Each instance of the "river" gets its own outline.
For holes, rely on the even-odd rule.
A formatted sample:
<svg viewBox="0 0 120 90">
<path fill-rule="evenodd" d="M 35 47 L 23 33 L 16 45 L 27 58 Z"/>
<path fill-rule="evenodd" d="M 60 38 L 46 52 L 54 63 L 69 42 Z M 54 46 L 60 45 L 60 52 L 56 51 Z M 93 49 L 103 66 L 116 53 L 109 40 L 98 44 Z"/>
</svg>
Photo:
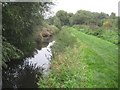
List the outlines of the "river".
<svg viewBox="0 0 120 90">
<path fill-rule="evenodd" d="M 51 48 L 55 42 L 56 41 L 51 41 L 53 42 L 50 42 L 47 46 L 40 49 L 41 50 L 37 49 L 36 50 L 36 51 L 33 56 L 33 57 L 26 58 L 22 60 L 18 61 L 12 61 L 8 68 L 3 71 L 5 72 L 2 72 L 2 84 L 3 88 L 15 88 L 13 89 L 20 88 L 38 88 L 38 87 L 37 83 L 39 79 L 42 74 L 48 74 L 49 68 L 50 68 L 52 53 Z"/>
</svg>

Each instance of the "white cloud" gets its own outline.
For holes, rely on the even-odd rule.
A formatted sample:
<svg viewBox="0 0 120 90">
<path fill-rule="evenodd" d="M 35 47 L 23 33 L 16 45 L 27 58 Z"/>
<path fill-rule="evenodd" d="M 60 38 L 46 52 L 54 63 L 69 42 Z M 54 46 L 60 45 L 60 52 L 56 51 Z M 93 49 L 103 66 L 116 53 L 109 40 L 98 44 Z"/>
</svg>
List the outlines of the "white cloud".
<svg viewBox="0 0 120 90">
<path fill-rule="evenodd" d="M 117 16 L 118 14 L 118 4 L 119 0 L 56 0 L 57 4 L 53 9 L 54 12 L 57 12 L 59 10 L 64 10 L 68 12 L 73 12 L 74 13 L 78 10 L 83 9 L 81 10 L 86 10 L 94 12 L 104 12 L 110 14 L 112 12 L 116 13 Z"/>
</svg>

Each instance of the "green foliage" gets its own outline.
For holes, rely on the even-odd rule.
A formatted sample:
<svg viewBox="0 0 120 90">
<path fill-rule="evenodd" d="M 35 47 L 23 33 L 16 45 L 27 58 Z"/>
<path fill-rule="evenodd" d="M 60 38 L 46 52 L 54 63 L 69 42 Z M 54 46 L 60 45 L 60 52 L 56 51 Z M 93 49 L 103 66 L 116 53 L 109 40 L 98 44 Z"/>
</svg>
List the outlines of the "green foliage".
<svg viewBox="0 0 120 90">
<path fill-rule="evenodd" d="M 51 70 L 49 76 L 44 79 L 41 78 L 39 82 L 38 81 L 39 88 L 118 88 L 118 49 L 117 45 L 111 43 L 107 41 L 101 39 L 94 36 L 88 35 L 81 32 L 73 28 L 68 27 L 64 27 L 60 34 L 55 38 L 59 38 L 63 40 L 56 39 L 55 47 L 52 49 L 59 49 L 59 51 L 55 52 L 59 54 L 55 54 L 53 60 L 52 59 Z M 73 38 L 74 38 L 72 41 L 70 40 Z M 56 46 L 57 45 L 58 45 L 57 48 L 55 48 Z M 61 51 L 60 48 L 61 46 L 62 50 Z M 69 45 L 71 45 L 71 46 L 67 46 Z"/>
<path fill-rule="evenodd" d="M 112 12 L 110 16 L 110 18 L 115 19 L 116 18 L 116 14 Z"/>
<path fill-rule="evenodd" d="M 44 13 L 48 11 L 50 6 L 53 3 L 49 2 L 3 2 L 2 5 L 2 35 L 6 40 L 3 45 L 4 49 L 3 53 L 4 59 L 3 61 L 5 61 L 4 63 L 12 59 L 20 57 L 16 52 L 13 51 L 18 50 L 22 52 L 23 52 L 24 56 L 25 56 L 34 51 L 35 47 L 34 34 L 34 32 L 38 32 L 37 31 L 35 27 L 39 25 L 41 26 L 43 25 L 42 23 L 44 19 L 43 20 L 44 14 Z M 15 58 L 14 56 L 12 57 L 13 54 L 15 54 Z M 15 53 L 10 53 L 10 52 L 14 52 Z M 8 48 L 8 49 L 5 48 L 9 47 Z M 9 52 L 9 54 L 7 53 Z M 4 46 L 5 45 L 7 46 Z M 8 50 L 9 48 L 9 51 Z"/>
<path fill-rule="evenodd" d="M 111 18 L 103 20 L 103 26 L 106 27 L 110 28 L 114 28 L 118 27 L 118 19 L 117 18 L 113 19 L 109 19 Z"/>
<path fill-rule="evenodd" d="M 53 22 L 55 26 L 59 28 L 60 30 L 61 28 L 61 22 L 59 18 L 55 17 L 54 22 Z"/>
<path fill-rule="evenodd" d="M 56 38 L 56 44 L 52 47 L 54 47 L 53 50 L 53 52 L 59 52 L 59 51 L 62 52 L 64 51 L 66 47 L 72 47 L 74 42 L 76 41 L 75 37 L 73 36 L 75 35 L 69 34 L 69 29 L 66 28 L 68 27 L 63 27 L 61 31 L 56 35 L 55 40 Z M 72 42 L 72 43 L 71 44 L 71 42 Z M 54 51 L 54 50 L 55 50 L 56 51 Z"/>
<path fill-rule="evenodd" d="M 54 18 L 56 17 L 48 17 L 50 18 L 46 19 L 46 21 L 49 25 L 53 25 L 54 23 Z"/>
<path fill-rule="evenodd" d="M 60 21 L 62 26 L 64 25 L 68 25 L 69 23 L 69 17 L 67 12 L 62 10 L 60 10 L 56 13 L 56 17 L 59 18 Z"/>
<path fill-rule="evenodd" d="M 2 63 L 3 67 L 7 67 L 6 63 L 4 62 L 7 62 L 11 60 L 11 58 L 14 59 L 19 59 L 22 55 L 23 57 L 23 53 L 18 49 L 16 47 L 5 41 L 1 42 L 3 43 L 2 46 L 3 46 L 2 49 L 2 56 L 3 54 L 2 59 Z"/>
<path fill-rule="evenodd" d="M 87 25 L 74 25 L 73 27 L 77 29 L 79 31 L 83 32 L 87 34 L 96 36 L 103 39 L 113 43 L 116 44 L 120 43 L 118 41 L 118 32 L 117 28 L 113 27 L 110 28 L 100 27 L 93 28 Z"/>
<path fill-rule="evenodd" d="M 71 22 L 73 25 L 76 24 L 85 24 L 89 23 L 90 20 L 92 16 L 92 13 L 88 11 L 82 10 L 80 10 L 76 12 L 71 19 L 72 19 Z"/>
<path fill-rule="evenodd" d="M 48 21 L 49 21 L 49 24 L 54 24 L 56 23 L 52 23 L 55 21 L 53 20 L 58 21 L 58 20 L 55 19 L 58 18 L 59 20 L 60 25 L 62 26 L 67 25 L 67 26 L 78 25 L 89 25 L 102 26 L 103 25 L 103 21 L 107 19 L 116 19 L 117 18 L 115 14 L 114 16 L 114 13 L 111 13 L 110 17 L 108 14 L 102 12 L 100 13 L 87 11 L 85 10 L 78 10 L 75 14 L 71 13 L 67 13 L 66 11 L 60 10 L 59 10 L 54 17 L 50 17 Z"/>
<path fill-rule="evenodd" d="M 4 6 L 4 3 L 3 6 L 3 11 L 2 9 L 3 17 L 3 36 L 12 44 L 18 48 L 22 50 L 26 50 L 24 49 L 27 48 L 25 44 L 25 48 L 24 45 L 25 43 L 26 45 L 27 40 L 25 39 L 27 39 L 31 36 L 32 36 L 34 29 L 35 25 L 37 24 L 41 24 L 43 19 L 42 20 L 42 15 L 44 7 L 44 3 L 6 3 L 8 4 Z"/>
<path fill-rule="evenodd" d="M 50 23 L 44 22 L 43 26 L 44 24 L 43 28 L 48 28 L 52 34 L 53 35 L 54 35 L 60 31 L 60 30 L 57 26 L 49 24 Z"/>
<path fill-rule="evenodd" d="M 56 27 L 60 28 L 60 26 L 69 25 L 71 25 L 70 20 L 70 18 L 75 14 L 71 13 L 68 13 L 62 10 L 61 10 L 57 12 L 55 16 L 51 17 L 50 17 L 47 19 L 46 20 L 48 24 L 58 26 Z"/>
<path fill-rule="evenodd" d="M 118 32 L 119 31 L 115 30 L 115 28 L 113 29 L 103 29 L 100 35 L 99 36 L 99 37 L 104 39 L 105 40 L 109 41 L 117 45 L 119 43 L 118 40 Z M 117 29 L 117 28 L 116 27 L 116 29 Z"/>
<path fill-rule="evenodd" d="M 117 88 L 118 86 L 118 48 L 117 44 L 119 43 L 118 41 L 117 18 L 114 14 L 110 15 L 104 13 L 88 12 L 90 11 L 80 10 L 78 11 L 74 14 L 70 14 L 60 10 L 57 13 L 52 19 L 59 19 L 54 23 L 55 25 L 58 21 L 59 22 L 58 26 L 62 27 L 61 31 L 57 34 L 55 38 L 56 40 L 55 44 L 52 49 L 53 53 L 53 55 L 50 74 L 45 78 L 40 78 L 39 83 L 38 81 L 39 88 Z M 70 25 L 73 27 L 71 28 L 65 25 Z"/>
</svg>

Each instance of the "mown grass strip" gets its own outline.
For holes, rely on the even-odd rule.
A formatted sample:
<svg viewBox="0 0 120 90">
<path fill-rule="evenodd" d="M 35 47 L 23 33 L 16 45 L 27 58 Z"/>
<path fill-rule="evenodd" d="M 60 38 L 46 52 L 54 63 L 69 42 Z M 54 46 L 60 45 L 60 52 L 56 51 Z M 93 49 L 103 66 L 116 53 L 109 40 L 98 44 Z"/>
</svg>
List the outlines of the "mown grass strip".
<svg viewBox="0 0 120 90">
<path fill-rule="evenodd" d="M 42 78 L 39 83 L 38 83 L 40 87 L 50 87 L 55 88 L 53 87 L 64 88 L 84 88 L 82 87 L 89 88 L 113 88 L 118 87 L 118 49 L 117 45 L 115 45 L 109 42 L 96 37 L 95 36 L 87 35 L 73 28 L 67 27 L 65 27 L 59 34 L 57 38 L 56 39 L 56 43 L 53 49 L 55 52 L 54 57 L 52 61 L 51 69 L 51 73 L 50 74 L 46 80 L 42 80 Z"/>
</svg>

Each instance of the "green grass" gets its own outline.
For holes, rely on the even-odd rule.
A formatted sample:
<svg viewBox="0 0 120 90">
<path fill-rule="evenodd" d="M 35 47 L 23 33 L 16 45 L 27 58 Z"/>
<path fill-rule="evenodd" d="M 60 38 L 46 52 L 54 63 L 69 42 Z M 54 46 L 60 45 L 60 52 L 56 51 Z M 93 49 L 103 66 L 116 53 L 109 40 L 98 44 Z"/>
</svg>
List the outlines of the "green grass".
<svg viewBox="0 0 120 90">
<path fill-rule="evenodd" d="M 94 88 L 114 88 L 118 87 L 118 49 L 117 45 L 114 44 L 96 37 L 94 36 L 88 35 L 81 32 L 73 28 L 68 27 L 64 27 L 63 29 L 56 38 L 56 42 L 53 49 L 54 53 L 54 57 L 52 61 L 51 67 L 51 71 L 49 75 L 46 79 L 40 79 L 38 83 L 39 87 L 50 88 Z"/>
<path fill-rule="evenodd" d="M 93 28 L 87 25 L 76 25 L 72 27 L 76 28 L 78 31 L 84 32 L 86 34 L 93 35 L 105 40 L 106 40 L 115 44 L 118 44 L 118 29 L 114 27 L 109 28 L 103 27 L 101 27 Z"/>
</svg>

